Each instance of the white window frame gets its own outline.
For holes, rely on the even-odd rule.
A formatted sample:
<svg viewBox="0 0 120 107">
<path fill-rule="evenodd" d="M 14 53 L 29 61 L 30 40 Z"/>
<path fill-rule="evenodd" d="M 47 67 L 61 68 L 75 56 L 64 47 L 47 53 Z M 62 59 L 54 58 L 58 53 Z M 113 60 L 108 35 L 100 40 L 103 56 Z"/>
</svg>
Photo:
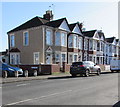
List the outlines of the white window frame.
<svg viewBox="0 0 120 107">
<path fill-rule="evenodd" d="M 20 64 L 20 53 L 10 53 L 10 64 L 13 64 L 13 65 L 16 64 Z M 12 56 L 15 58 L 13 60 L 15 61 L 12 63 Z M 18 58 L 17 60 L 17 56 L 18 54 Z"/>
<path fill-rule="evenodd" d="M 83 38 L 82 37 L 78 37 L 78 49 L 82 50 L 83 48 Z"/>
<path fill-rule="evenodd" d="M 67 62 L 67 53 L 65 52 L 61 52 L 60 54 L 61 62 Z M 65 61 L 62 60 L 62 54 L 65 54 Z"/>
<path fill-rule="evenodd" d="M 58 46 L 67 47 L 67 32 L 63 31 L 56 31 L 55 34 L 55 46 Z M 56 33 L 59 32 L 60 34 L 60 44 L 57 44 L 56 41 Z M 66 34 L 65 35 L 65 45 L 62 45 L 62 33 Z"/>
<path fill-rule="evenodd" d="M 46 45 L 50 45 L 49 46 L 53 45 L 53 33 L 51 29 L 46 29 L 46 36 L 45 34 L 46 40 Z M 47 43 L 47 31 L 51 32 L 50 33 L 50 44 Z"/>
<path fill-rule="evenodd" d="M 15 35 L 14 34 L 10 34 L 10 47 L 15 47 Z M 14 37 L 14 39 L 12 40 L 12 37 Z M 13 42 L 13 45 L 12 42 Z M 14 41 L 14 42 L 13 41 Z"/>
<path fill-rule="evenodd" d="M 34 52 L 33 55 L 34 64 L 39 64 L 40 62 L 40 52 Z M 39 55 L 38 56 L 38 63 L 35 58 L 35 54 Z"/>
<path fill-rule="evenodd" d="M 89 50 L 92 51 L 93 49 L 93 39 L 89 39 Z"/>
<path fill-rule="evenodd" d="M 55 62 L 60 62 L 60 54 L 61 53 L 57 52 L 55 54 Z M 59 55 L 59 58 L 57 60 L 57 55 Z"/>
<path fill-rule="evenodd" d="M 24 31 L 23 34 L 23 46 L 28 46 L 29 44 L 29 32 L 28 31 Z M 25 33 L 28 33 L 28 44 L 25 44 Z"/>
</svg>

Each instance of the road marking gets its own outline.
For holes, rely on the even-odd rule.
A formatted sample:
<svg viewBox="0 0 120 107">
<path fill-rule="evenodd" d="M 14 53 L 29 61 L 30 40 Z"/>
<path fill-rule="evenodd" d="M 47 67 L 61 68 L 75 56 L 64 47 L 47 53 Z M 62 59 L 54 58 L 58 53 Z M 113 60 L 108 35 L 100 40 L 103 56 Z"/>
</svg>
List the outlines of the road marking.
<svg viewBox="0 0 120 107">
<path fill-rule="evenodd" d="M 24 86 L 28 84 L 17 84 L 19 85 L 15 85 L 19 87 L 20 86 Z"/>
<path fill-rule="evenodd" d="M 37 97 L 36 98 L 23 100 L 16 102 L 8 104 L 5 105 L 15 105 L 21 103 L 27 102 L 33 100 L 31 101 L 44 98 L 48 98 L 48 97 L 57 95 L 69 92 L 73 91 L 72 90 L 68 90 L 66 91 L 65 91 L 57 93 L 50 94 L 45 96 Z"/>
</svg>

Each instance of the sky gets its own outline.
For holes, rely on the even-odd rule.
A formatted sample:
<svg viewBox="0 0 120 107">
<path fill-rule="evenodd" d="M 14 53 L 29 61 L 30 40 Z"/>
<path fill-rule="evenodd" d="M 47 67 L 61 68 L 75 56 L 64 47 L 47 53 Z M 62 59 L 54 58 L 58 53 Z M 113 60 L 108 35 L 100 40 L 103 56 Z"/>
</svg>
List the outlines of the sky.
<svg viewBox="0 0 120 107">
<path fill-rule="evenodd" d="M 68 23 L 82 22 L 84 26 L 84 27 L 87 31 L 89 30 L 93 30 L 95 29 L 104 31 L 105 37 L 110 37 L 114 36 L 118 38 L 118 2 L 3 2 L 1 3 L 0 4 L 0 11 L 2 11 L 0 15 L 2 18 L 0 21 L 3 24 L 0 27 L 2 30 L 0 33 L 2 39 L 0 39 L 0 43 L 2 43 L 2 45 L 0 45 L 0 51 L 3 51 L 8 48 L 8 38 L 7 33 L 10 29 L 11 30 L 19 25 L 20 25 L 32 18 L 36 16 L 38 16 L 42 17 L 46 10 L 50 9 L 53 10 L 54 17 L 54 21 L 55 19 L 59 19 L 65 17 L 66 17 L 68 21 Z M 52 6 L 51 8 L 48 6 Z"/>
</svg>

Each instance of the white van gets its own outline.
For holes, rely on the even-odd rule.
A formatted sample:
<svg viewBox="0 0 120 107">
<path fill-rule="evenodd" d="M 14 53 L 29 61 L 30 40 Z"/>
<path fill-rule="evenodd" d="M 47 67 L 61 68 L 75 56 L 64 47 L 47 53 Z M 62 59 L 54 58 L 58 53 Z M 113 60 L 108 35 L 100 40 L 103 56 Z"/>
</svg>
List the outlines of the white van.
<svg viewBox="0 0 120 107">
<path fill-rule="evenodd" d="M 116 71 L 120 71 L 120 60 L 111 60 L 110 63 L 110 69 L 112 72 Z"/>
</svg>

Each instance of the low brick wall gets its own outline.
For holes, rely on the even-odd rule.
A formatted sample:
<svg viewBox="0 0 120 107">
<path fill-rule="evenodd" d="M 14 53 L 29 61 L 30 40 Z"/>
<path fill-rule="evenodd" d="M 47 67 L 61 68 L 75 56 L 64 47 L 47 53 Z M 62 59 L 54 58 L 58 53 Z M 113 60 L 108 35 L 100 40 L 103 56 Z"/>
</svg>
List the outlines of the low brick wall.
<svg viewBox="0 0 120 107">
<path fill-rule="evenodd" d="M 57 64 L 42 64 L 41 67 L 41 73 L 44 74 L 48 74 L 46 73 L 52 74 L 52 72 L 60 72 L 60 66 Z"/>
<path fill-rule="evenodd" d="M 66 63 L 65 61 L 63 64 L 63 72 L 69 72 L 70 71 L 70 67 L 71 65 Z"/>
</svg>

